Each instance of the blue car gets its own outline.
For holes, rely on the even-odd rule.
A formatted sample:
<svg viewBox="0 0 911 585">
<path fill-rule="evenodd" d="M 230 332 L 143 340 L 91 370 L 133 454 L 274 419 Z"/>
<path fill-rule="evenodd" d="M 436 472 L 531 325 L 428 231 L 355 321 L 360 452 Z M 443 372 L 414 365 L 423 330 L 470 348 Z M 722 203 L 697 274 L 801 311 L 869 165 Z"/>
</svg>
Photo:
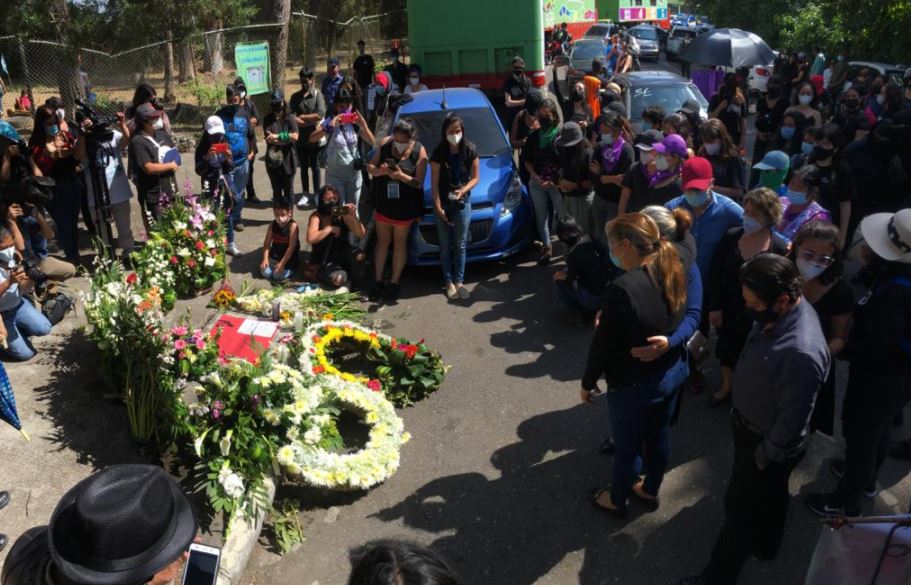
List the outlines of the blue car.
<svg viewBox="0 0 911 585">
<path fill-rule="evenodd" d="M 441 129 L 443 118 L 452 113 L 459 115 L 465 122 L 465 137 L 475 145 L 480 156 L 480 175 L 478 184 L 471 192 L 472 214 L 467 246 L 467 261 L 472 262 L 502 258 L 518 252 L 529 243 L 530 227 L 533 223 L 533 212 L 529 196 L 520 181 L 507 135 L 492 105 L 481 91 L 468 88 L 423 91 L 413 94 L 414 100 L 400 107 L 396 118 L 408 118 L 415 124 L 417 137 L 430 155 L 441 140 Z M 411 238 L 409 246 L 409 263 L 416 265 L 439 265 L 439 249 L 431 186 L 431 173 L 428 165 L 424 187 L 425 214 Z"/>
</svg>

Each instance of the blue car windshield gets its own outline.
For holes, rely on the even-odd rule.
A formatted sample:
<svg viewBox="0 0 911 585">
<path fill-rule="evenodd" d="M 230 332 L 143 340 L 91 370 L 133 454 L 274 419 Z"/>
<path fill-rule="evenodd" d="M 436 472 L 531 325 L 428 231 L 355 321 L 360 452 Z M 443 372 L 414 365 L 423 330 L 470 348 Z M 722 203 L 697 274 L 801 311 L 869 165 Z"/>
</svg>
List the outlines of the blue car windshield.
<svg viewBox="0 0 911 585">
<path fill-rule="evenodd" d="M 483 107 L 452 110 L 444 110 L 415 113 L 404 113 L 399 117 L 410 120 L 415 124 L 418 140 L 424 145 L 429 157 L 440 141 L 442 122 L 447 115 L 455 112 L 465 123 L 464 133 L 465 137 L 476 146 L 479 156 L 488 157 L 496 156 L 510 149 L 509 144 L 491 110 Z"/>
</svg>

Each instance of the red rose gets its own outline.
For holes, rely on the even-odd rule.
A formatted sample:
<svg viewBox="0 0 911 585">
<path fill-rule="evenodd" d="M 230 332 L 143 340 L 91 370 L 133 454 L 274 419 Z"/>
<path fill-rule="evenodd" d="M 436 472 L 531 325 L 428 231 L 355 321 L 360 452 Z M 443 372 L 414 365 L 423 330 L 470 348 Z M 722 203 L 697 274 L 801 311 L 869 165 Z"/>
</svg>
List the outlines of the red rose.
<svg viewBox="0 0 911 585">
<path fill-rule="evenodd" d="M 378 379 L 373 379 L 368 381 L 367 385 L 369 389 L 375 392 L 380 392 L 381 390 L 381 385 Z"/>
<path fill-rule="evenodd" d="M 191 258 L 190 257 L 187 261 L 187 266 L 191 268 L 195 268 L 197 264 L 196 261 Z"/>
<path fill-rule="evenodd" d="M 323 366 L 319 365 L 312 367 L 312 370 L 313 374 L 317 375 L 322 373 L 326 370 Z"/>
<path fill-rule="evenodd" d="M 133 285 L 137 282 L 138 278 L 136 273 L 131 273 L 126 277 L 126 281 L 128 285 Z"/>
<path fill-rule="evenodd" d="M 177 257 L 175 256 L 171 256 L 170 261 L 171 264 L 177 264 L 179 261 Z"/>
<path fill-rule="evenodd" d="M 199 240 L 198 239 L 195 243 L 195 248 L 198 250 L 203 250 L 205 249 L 205 245 L 203 241 Z"/>
<path fill-rule="evenodd" d="M 210 237 L 214 236 L 214 231 L 210 229 L 209 231 L 208 229 L 207 235 Z"/>
</svg>

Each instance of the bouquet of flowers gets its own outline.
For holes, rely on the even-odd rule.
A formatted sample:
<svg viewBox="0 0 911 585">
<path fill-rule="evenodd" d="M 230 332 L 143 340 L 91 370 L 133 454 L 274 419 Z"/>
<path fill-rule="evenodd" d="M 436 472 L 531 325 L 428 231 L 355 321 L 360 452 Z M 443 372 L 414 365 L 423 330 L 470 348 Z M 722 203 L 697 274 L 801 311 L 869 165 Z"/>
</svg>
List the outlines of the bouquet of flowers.
<svg viewBox="0 0 911 585">
<path fill-rule="evenodd" d="M 245 286 L 233 301 L 232 308 L 238 311 L 264 317 L 271 317 L 273 304 L 278 303 L 281 312 L 288 317 L 286 326 L 292 325 L 296 313 L 301 315 L 302 325 L 308 325 L 325 319 L 327 315 L 331 318 L 355 321 L 363 318 L 367 314 L 360 306 L 358 295 L 349 292 L 327 291 L 317 289 L 300 292 L 292 292 L 280 287 L 251 291 Z"/>
</svg>

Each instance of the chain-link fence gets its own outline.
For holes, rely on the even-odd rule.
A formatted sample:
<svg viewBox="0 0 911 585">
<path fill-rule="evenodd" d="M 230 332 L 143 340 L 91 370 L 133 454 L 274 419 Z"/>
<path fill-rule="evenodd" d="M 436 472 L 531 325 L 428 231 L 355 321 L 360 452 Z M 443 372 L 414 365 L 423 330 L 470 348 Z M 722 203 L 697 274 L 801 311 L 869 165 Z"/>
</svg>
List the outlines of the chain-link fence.
<svg viewBox="0 0 911 585">
<path fill-rule="evenodd" d="M 86 98 L 104 113 L 114 111 L 131 102 L 135 88 L 140 82 L 152 85 L 164 103 L 187 105 L 187 110 L 195 110 L 194 118 L 211 111 L 224 100 L 224 87 L 236 78 L 235 49 L 238 43 L 269 42 L 270 51 L 276 51 L 283 28 L 281 24 L 268 23 L 211 31 L 178 39 L 167 40 L 111 54 L 96 50 L 66 46 L 51 41 L 28 39 L 14 36 L 0 37 L 0 51 L 6 62 L 4 81 L 8 88 L 1 107 L 21 128 L 29 125 L 30 112 L 15 112 L 13 103 L 23 90 L 30 93 L 33 106 L 42 105 L 50 96 L 61 96 L 70 108 L 76 97 Z M 357 52 L 357 40 L 364 40 L 368 52 L 374 55 L 378 68 L 387 63 L 392 47 L 405 47 L 402 31 L 406 30 L 404 10 L 384 14 L 354 18 L 343 23 L 302 13 L 294 13 L 288 24 L 288 51 L 283 64 L 286 96 L 298 88 L 298 70 L 303 66 L 312 67 L 319 75 L 325 72 L 327 58 L 331 55 L 339 58 L 343 70 L 349 70 Z M 268 96 L 254 96 L 258 105 L 267 106 Z M 273 59 L 271 77 L 274 86 L 278 72 Z M 60 90 L 68 86 L 75 86 L 68 92 Z"/>
</svg>

